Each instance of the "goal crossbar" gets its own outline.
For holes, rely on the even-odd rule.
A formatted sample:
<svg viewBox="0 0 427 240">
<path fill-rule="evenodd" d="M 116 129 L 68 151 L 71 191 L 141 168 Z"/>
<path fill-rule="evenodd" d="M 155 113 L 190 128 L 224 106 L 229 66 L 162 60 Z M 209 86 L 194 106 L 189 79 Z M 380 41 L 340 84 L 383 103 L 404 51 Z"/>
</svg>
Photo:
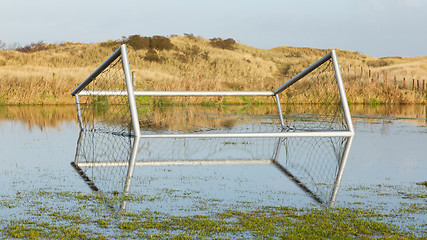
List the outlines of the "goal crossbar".
<svg viewBox="0 0 427 240">
<path fill-rule="evenodd" d="M 274 91 L 134 91 L 134 96 L 273 96 L 275 95 Z M 100 90 L 98 91 L 84 90 L 79 93 L 80 96 L 90 96 L 94 95 L 99 96 L 127 96 L 127 91 L 106 91 Z"/>
</svg>

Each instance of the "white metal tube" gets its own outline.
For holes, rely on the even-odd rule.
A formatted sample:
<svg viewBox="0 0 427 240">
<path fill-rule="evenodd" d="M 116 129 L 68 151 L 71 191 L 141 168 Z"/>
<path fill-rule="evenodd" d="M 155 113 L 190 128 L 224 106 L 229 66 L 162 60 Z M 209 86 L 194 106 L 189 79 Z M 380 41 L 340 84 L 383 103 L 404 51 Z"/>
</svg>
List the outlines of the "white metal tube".
<svg viewBox="0 0 427 240">
<path fill-rule="evenodd" d="M 83 124 L 81 111 L 81 107 L 78 95 L 75 95 L 76 106 L 77 110 L 79 124 L 81 131 L 83 128 Z"/>
<path fill-rule="evenodd" d="M 334 50 L 333 49 L 331 53 L 332 57 L 332 61 L 334 69 L 336 79 L 340 95 L 341 100 L 341 104 L 343 108 L 344 116 L 346 122 L 348 127 L 349 131 L 353 133 L 354 131 L 348 104 L 346 95 L 340 70 L 340 69 L 337 58 L 336 51 Z"/>
<path fill-rule="evenodd" d="M 139 161 L 135 162 L 135 166 L 171 166 L 194 165 L 249 165 L 254 164 L 258 165 L 271 164 L 272 160 L 263 159 L 255 160 L 257 159 L 251 160 L 245 160 L 188 160 L 164 161 Z M 128 166 L 129 162 L 82 162 L 77 164 L 80 168 L 89 167 L 123 167 Z"/>
<path fill-rule="evenodd" d="M 140 136 L 140 129 L 137 111 L 136 106 L 132 80 L 131 75 L 128 59 L 127 51 L 126 46 L 124 43 L 121 47 L 121 53 L 123 69 L 127 88 L 127 92 L 131 117 L 134 132 L 136 137 Z"/>
<path fill-rule="evenodd" d="M 333 190 L 331 196 L 329 205 L 330 207 L 334 206 L 336 199 L 337 194 L 340 186 L 342 177 L 347 161 L 351 146 L 352 145 L 353 137 L 349 137 L 347 140 L 344 151 L 342 157 L 340 165 L 338 170 L 336 179 L 335 181 Z"/>
<path fill-rule="evenodd" d="M 276 138 L 283 137 L 349 137 L 355 135 L 351 132 L 347 131 L 313 131 L 307 132 L 282 132 L 260 133 L 221 133 L 201 134 L 203 133 L 193 134 L 189 133 L 185 134 L 144 134 L 139 137 L 143 138 L 261 138 L 278 137 Z"/>
<path fill-rule="evenodd" d="M 278 94 L 275 95 L 277 105 L 278 107 L 279 116 L 282 128 L 285 128 L 285 124 L 284 122 L 283 115 L 281 107 L 280 99 Z"/>
<path fill-rule="evenodd" d="M 133 143 L 129 161 L 127 162 L 126 163 L 128 167 L 128 169 L 125 184 L 124 193 L 126 196 L 129 192 L 132 179 L 134 171 L 136 160 L 136 159 L 138 153 L 138 149 L 140 138 L 135 138 Z"/>
<path fill-rule="evenodd" d="M 274 91 L 134 91 L 134 96 L 274 96 Z M 86 90 L 79 93 L 80 96 L 90 96 L 94 95 L 101 96 L 126 96 L 128 92 L 119 90 L 115 91 L 90 91 Z"/>
</svg>

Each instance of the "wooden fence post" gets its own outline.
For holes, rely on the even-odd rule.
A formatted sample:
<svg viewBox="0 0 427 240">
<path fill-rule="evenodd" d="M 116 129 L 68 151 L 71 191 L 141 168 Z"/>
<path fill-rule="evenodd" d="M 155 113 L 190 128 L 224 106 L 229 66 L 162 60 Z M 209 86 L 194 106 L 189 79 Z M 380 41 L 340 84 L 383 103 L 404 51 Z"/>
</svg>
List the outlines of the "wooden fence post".
<svg viewBox="0 0 427 240">
<path fill-rule="evenodd" d="M 403 78 L 403 89 L 407 88 L 406 87 L 406 82 L 405 84 L 406 81 L 405 80 L 407 79 Z"/>
<path fill-rule="evenodd" d="M 413 79 L 412 84 L 412 90 L 416 89 L 415 88 L 415 79 Z"/>
<path fill-rule="evenodd" d="M 133 87 L 136 88 L 136 80 L 135 71 L 132 71 L 132 77 Z"/>
</svg>

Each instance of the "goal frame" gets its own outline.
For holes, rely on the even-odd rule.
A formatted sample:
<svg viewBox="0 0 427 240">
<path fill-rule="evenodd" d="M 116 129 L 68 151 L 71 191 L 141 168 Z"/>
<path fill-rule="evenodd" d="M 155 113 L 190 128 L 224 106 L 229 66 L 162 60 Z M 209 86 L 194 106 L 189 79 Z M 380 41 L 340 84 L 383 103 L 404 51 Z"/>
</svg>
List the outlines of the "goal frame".
<svg viewBox="0 0 427 240">
<path fill-rule="evenodd" d="M 333 50 L 277 88 L 273 91 L 134 91 L 132 81 L 128 58 L 126 45 L 123 44 L 75 89 L 71 93 L 75 98 L 80 126 L 82 128 L 83 124 L 79 98 L 79 96 L 127 96 L 129 104 L 130 111 L 133 130 L 130 137 L 141 138 L 167 138 L 171 137 L 178 138 L 217 138 L 232 137 L 236 138 L 257 137 L 332 137 L 337 136 L 350 137 L 354 135 L 354 131 L 343 82 L 336 52 L 337 51 Z M 296 132 L 286 132 L 286 131 L 270 133 L 226 133 L 220 134 L 216 133 L 178 134 L 141 134 L 135 98 L 137 96 L 198 96 L 202 97 L 213 96 L 272 96 L 276 101 L 281 124 L 284 129 L 285 125 L 279 95 L 288 88 L 330 59 L 332 60 L 332 64 L 340 97 L 340 101 L 345 121 L 348 129 L 346 130 L 331 130 Z M 122 57 L 122 64 L 126 85 L 126 91 L 96 90 L 98 91 L 83 90 L 114 61 L 119 57 Z"/>
<path fill-rule="evenodd" d="M 251 138 L 279 138 L 276 148 L 275 158 L 260 162 L 259 164 L 271 163 L 291 178 L 295 178 L 295 183 L 299 185 L 303 190 L 314 196 L 307 188 L 283 167 L 277 161 L 282 140 L 283 138 L 308 137 L 348 137 L 349 141 L 347 142 L 343 156 L 343 161 L 339 167 L 330 200 L 333 206 L 340 183 L 343 171 L 346 164 L 354 132 L 352 121 L 336 52 L 337 51 L 333 50 L 287 81 L 273 91 L 172 91 L 134 91 L 126 45 L 123 44 L 112 54 L 93 72 L 70 93 L 75 97 L 78 118 L 81 130 L 82 132 L 84 126 L 79 96 L 123 96 L 127 97 L 131 121 L 133 132 L 128 133 L 122 133 L 121 136 L 133 138 L 133 145 L 129 160 L 124 166 L 128 166 L 124 193 L 127 194 L 131 185 L 131 181 L 135 166 L 144 164 L 136 161 L 139 143 L 142 138 Z M 272 97 L 276 103 L 282 129 L 285 130 L 285 123 L 282 110 L 282 105 L 280 101 L 280 94 L 313 71 L 329 60 L 331 60 L 339 95 L 343 116 L 347 129 L 341 130 L 310 130 L 297 132 L 291 131 L 269 132 L 222 133 L 187 133 L 157 134 L 141 134 L 141 128 L 139 122 L 135 97 L 140 96 L 175 97 L 189 96 L 193 97 L 228 96 L 259 96 Z M 126 91 L 99 90 L 98 91 L 84 89 L 115 61 L 121 56 L 122 68 L 126 87 Z M 184 165 L 193 164 L 236 164 L 235 161 L 215 161 L 211 162 L 180 162 Z M 84 173 L 81 168 L 86 164 L 79 163 L 77 153 L 73 165 L 80 174 Z M 81 176 L 93 185 L 87 176 Z M 107 163 L 105 166 L 113 167 L 113 165 Z M 173 162 L 165 162 L 161 164 L 170 164 Z M 250 161 L 252 165 L 255 161 Z M 243 162 L 244 165 L 249 162 Z"/>
</svg>

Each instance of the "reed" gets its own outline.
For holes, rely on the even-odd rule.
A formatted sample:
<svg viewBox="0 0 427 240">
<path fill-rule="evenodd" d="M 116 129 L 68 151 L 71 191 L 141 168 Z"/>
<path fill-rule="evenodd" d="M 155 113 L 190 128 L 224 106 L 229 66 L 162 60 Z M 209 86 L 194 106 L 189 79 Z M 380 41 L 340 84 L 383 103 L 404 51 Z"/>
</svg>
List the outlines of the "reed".
<svg viewBox="0 0 427 240">
<path fill-rule="evenodd" d="M 128 48 L 131 71 L 135 74 L 136 90 L 273 90 L 331 50 L 323 49 L 283 47 L 266 50 L 253 48 L 236 42 L 231 50 L 217 47 L 208 39 L 185 35 L 187 36 L 174 36 L 169 38 L 174 47 L 169 50 L 139 49 Z M 15 50 L 0 50 L 0 104 L 71 104 L 75 101 L 70 95 L 71 91 L 83 80 L 120 45 L 120 41 L 109 41 L 101 43 L 89 44 L 78 43 L 50 44 L 40 47 L 40 51 L 22 52 Z M 408 58 L 398 57 L 378 59 L 355 52 L 337 50 L 349 103 L 426 103 L 425 92 L 411 90 L 385 83 L 382 79 L 385 74 L 391 77 L 397 77 L 401 86 L 403 77 L 420 79 L 427 75 L 427 57 Z M 321 102 L 321 95 L 309 94 L 305 98 L 301 96 L 291 101 L 312 103 Z M 367 75 L 367 70 L 363 74 L 353 71 L 354 66 L 371 70 L 370 75 L 382 77 L 372 82 Z M 260 98 L 259 101 L 271 102 L 271 99 Z M 201 103 L 207 100 L 194 99 Z M 208 102 L 221 100 L 212 98 Z M 151 53 L 151 58 L 146 56 Z"/>
</svg>

